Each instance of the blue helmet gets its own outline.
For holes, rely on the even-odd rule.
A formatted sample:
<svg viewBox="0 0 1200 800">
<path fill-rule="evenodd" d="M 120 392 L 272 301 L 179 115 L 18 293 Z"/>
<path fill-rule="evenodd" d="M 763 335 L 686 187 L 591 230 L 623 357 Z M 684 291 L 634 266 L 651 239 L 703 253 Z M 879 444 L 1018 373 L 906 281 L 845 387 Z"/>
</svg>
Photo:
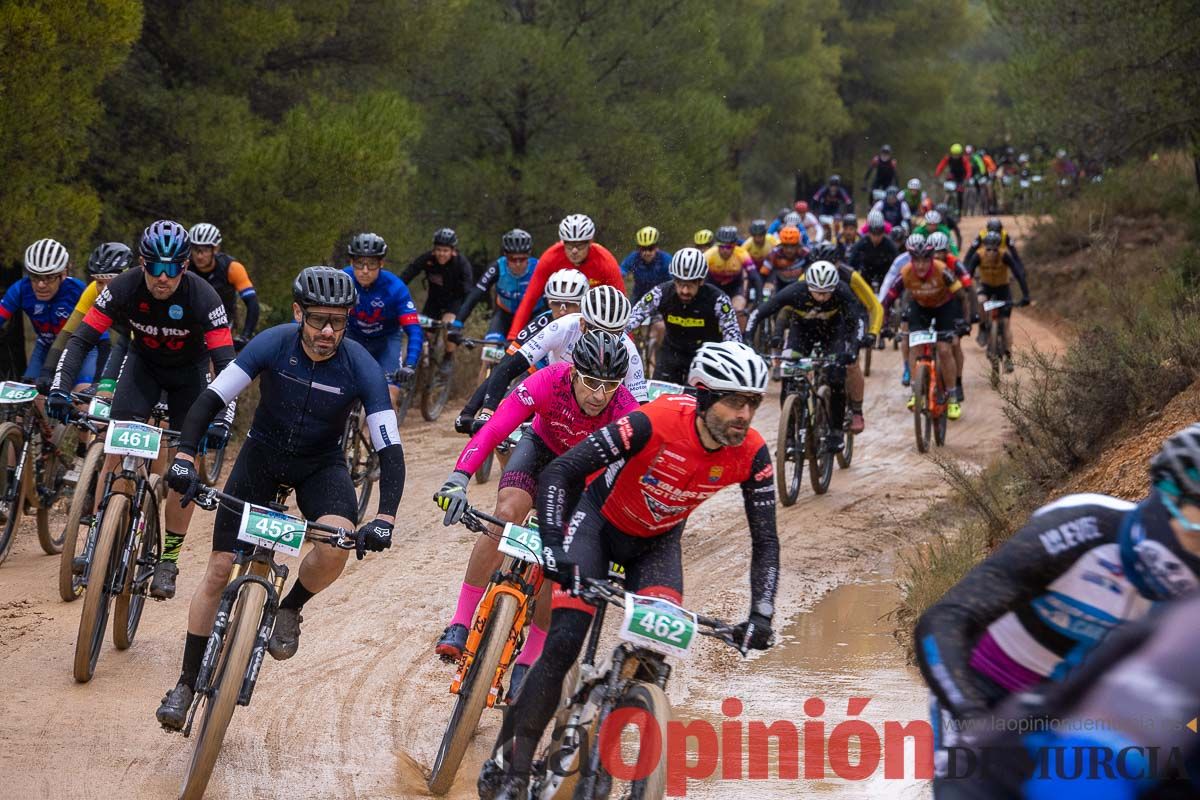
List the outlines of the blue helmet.
<svg viewBox="0 0 1200 800">
<path fill-rule="evenodd" d="M 139 255 L 149 261 L 182 263 L 188 259 L 190 252 L 190 241 L 188 231 L 177 222 L 170 220 L 158 220 L 144 229 L 138 248 Z"/>
</svg>

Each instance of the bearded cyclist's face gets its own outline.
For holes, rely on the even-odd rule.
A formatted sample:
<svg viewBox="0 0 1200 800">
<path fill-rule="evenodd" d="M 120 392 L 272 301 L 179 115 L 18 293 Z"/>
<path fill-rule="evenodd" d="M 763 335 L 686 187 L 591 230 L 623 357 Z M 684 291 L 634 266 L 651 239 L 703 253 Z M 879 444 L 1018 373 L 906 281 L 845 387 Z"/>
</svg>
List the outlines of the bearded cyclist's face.
<svg viewBox="0 0 1200 800">
<path fill-rule="evenodd" d="M 189 262 L 184 262 L 183 267 L 175 277 L 170 277 L 165 273 L 155 276 L 147 269 L 145 259 L 141 258 L 144 278 L 147 288 L 156 300 L 165 300 L 171 297 L 178 288 L 182 280 Z"/>
<path fill-rule="evenodd" d="M 204 272 L 210 271 L 214 265 L 214 259 L 216 248 L 212 246 L 198 245 L 190 247 L 191 264 L 198 270 Z"/>
<path fill-rule="evenodd" d="M 304 309 L 298 303 L 293 303 L 294 320 L 301 325 L 302 344 L 307 355 L 315 361 L 323 361 L 333 356 L 345 334 L 345 330 L 348 319 L 347 308 L 314 306 Z"/>
<path fill-rule="evenodd" d="M 674 285 L 677 295 L 684 304 L 692 302 L 697 295 L 704 279 L 686 280 L 674 279 Z"/>
<path fill-rule="evenodd" d="M 764 396 L 755 394 L 728 394 L 712 405 L 703 416 L 703 423 L 712 437 L 722 446 L 738 446 L 744 441 L 755 413 Z"/>
</svg>

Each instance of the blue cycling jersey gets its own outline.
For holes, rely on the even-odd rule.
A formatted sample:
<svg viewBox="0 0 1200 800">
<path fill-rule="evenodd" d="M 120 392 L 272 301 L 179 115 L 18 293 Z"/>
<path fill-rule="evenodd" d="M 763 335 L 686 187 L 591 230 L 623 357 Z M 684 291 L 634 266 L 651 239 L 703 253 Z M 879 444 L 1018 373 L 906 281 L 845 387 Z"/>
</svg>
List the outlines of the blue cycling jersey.
<svg viewBox="0 0 1200 800">
<path fill-rule="evenodd" d="M 648 264 L 642 260 L 638 250 L 633 251 L 627 255 L 620 265 L 620 269 L 623 276 L 633 273 L 634 279 L 634 284 L 632 296 L 636 298 L 643 296 L 654 287 L 672 279 L 669 270 L 671 254 L 659 248 L 654 259 Z"/>
<path fill-rule="evenodd" d="M 313 456 L 339 452 L 346 421 L 355 402 L 361 401 L 367 414 L 367 423 L 376 451 L 399 442 L 399 435 L 385 380 L 378 366 L 362 345 L 346 337 L 332 358 L 314 363 L 304 351 L 298 323 L 286 323 L 259 333 L 209 386 L 227 404 L 255 378 L 259 378 L 260 398 L 248 437 L 290 456 Z"/>
<path fill-rule="evenodd" d="M 0 301 L 0 322 L 5 322 L 19 312 L 23 312 L 28 316 L 36 334 L 36 342 L 51 344 L 62 327 L 70 316 L 86 286 L 80 279 L 68 276 L 64 278 L 55 295 L 48 301 L 40 301 L 36 298 L 30 279 L 25 277 L 9 287 Z M 108 338 L 106 333 L 100 338 Z"/>
<path fill-rule="evenodd" d="M 345 267 L 343 271 L 355 279 L 355 285 L 358 292 L 358 302 L 351 311 L 347 332 L 350 338 L 359 342 L 394 335 L 402 326 L 408 337 L 405 365 L 412 367 L 419 362 L 423 339 L 423 333 L 418 320 L 418 313 L 407 286 L 397 275 L 381 269 L 377 278 L 369 287 L 362 286 L 355 277 L 353 267 Z"/>
<path fill-rule="evenodd" d="M 495 284 L 497 303 L 501 309 L 511 313 L 517 309 L 532 279 L 537 264 L 538 258 L 530 258 L 527 269 L 521 277 L 513 276 L 509 270 L 507 256 L 502 256 L 497 260 L 498 274 Z"/>
</svg>

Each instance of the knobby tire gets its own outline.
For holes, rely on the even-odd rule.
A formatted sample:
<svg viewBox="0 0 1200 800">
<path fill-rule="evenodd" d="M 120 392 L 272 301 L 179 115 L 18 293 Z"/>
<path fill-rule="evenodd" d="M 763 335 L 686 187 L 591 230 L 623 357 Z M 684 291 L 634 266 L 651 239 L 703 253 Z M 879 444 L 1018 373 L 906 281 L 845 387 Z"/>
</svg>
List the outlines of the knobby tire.
<svg viewBox="0 0 1200 800">
<path fill-rule="evenodd" d="M 87 583 L 75 648 L 73 670 L 76 681 L 83 683 L 90 681 L 93 676 L 103 640 L 110 608 L 111 596 L 108 585 L 111 575 L 117 564 L 120 554 L 117 549 L 125 533 L 129 500 L 127 496 L 115 493 L 110 498 L 102 520 L 87 576 Z"/>
</svg>

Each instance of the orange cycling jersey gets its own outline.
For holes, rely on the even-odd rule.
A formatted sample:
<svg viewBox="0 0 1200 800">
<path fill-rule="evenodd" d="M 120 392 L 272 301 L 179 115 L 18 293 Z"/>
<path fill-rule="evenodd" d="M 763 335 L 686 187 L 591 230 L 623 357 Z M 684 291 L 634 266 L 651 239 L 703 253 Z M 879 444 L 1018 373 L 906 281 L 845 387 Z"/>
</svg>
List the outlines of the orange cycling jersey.
<svg viewBox="0 0 1200 800">
<path fill-rule="evenodd" d="M 938 308 L 953 299 L 954 295 L 963 288 L 961 283 L 942 260 L 934 260 L 933 267 L 923 278 L 917 274 L 912 263 L 905 265 L 901 271 L 901 282 L 912 298 L 919 305 L 926 308 Z"/>
<path fill-rule="evenodd" d="M 729 285 L 741 280 L 744 270 L 748 265 L 752 268 L 754 264 L 753 260 L 745 248 L 739 245 L 734 247 L 729 257 L 724 259 L 720 254 L 717 246 L 709 247 L 705 254 L 709 269 L 709 276 L 711 281 L 723 286 Z"/>
<path fill-rule="evenodd" d="M 979 280 L 983 285 L 990 287 L 1007 286 L 1009 282 L 1009 265 L 1002 250 L 993 251 L 981 250 L 978 254 L 978 261 L 976 269 Z"/>
</svg>

